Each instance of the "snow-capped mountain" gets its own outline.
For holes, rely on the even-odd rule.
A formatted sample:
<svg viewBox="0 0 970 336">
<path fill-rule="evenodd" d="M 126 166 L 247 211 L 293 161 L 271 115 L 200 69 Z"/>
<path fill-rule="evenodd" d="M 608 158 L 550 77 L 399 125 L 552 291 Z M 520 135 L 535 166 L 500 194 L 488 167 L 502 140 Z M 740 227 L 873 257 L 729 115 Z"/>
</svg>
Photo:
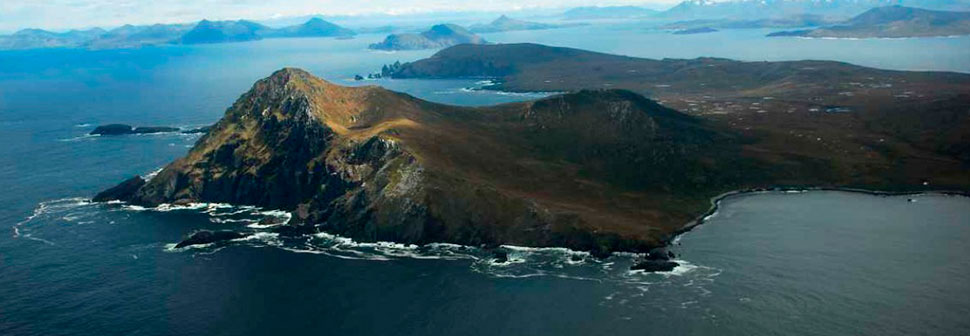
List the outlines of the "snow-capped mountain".
<svg viewBox="0 0 970 336">
<path fill-rule="evenodd" d="M 660 16 L 681 19 L 718 18 L 730 18 L 734 19 L 747 18 L 776 18 L 807 14 L 821 15 L 836 18 L 846 18 L 854 16 L 873 8 L 878 7 L 898 5 L 930 9 L 949 10 L 970 10 L 970 0 L 687 0 L 674 7 L 660 14 Z"/>
</svg>

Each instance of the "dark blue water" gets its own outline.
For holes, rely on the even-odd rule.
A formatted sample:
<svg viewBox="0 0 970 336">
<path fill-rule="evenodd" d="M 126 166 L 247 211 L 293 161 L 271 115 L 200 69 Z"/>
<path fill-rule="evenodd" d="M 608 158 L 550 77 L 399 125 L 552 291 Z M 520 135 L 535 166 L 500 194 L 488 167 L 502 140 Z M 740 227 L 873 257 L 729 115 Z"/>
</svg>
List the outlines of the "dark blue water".
<svg viewBox="0 0 970 336">
<path fill-rule="evenodd" d="M 698 334 L 709 335 L 789 334 L 814 335 L 953 335 L 970 333 L 970 261 L 970 199 L 926 194 L 915 199 L 826 192 L 751 195 L 730 199 L 708 224 L 684 236 L 676 247 L 685 266 L 666 274 L 629 273 L 630 256 L 570 261 L 571 251 L 516 249 L 509 264 L 492 264 L 481 252 L 443 244 L 422 249 L 391 244 L 368 245 L 326 235 L 286 239 L 267 234 L 222 245 L 176 251 L 171 244 L 197 229 L 257 229 L 254 220 L 272 211 L 212 204 L 160 211 L 85 202 L 95 192 L 134 174 L 145 174 L 184 154 L 198 136 L 169 134 L 120 137 L 84 137 L 97 124 L 113 122 L 190 127 L 211 124 L 254 81 L 283 66 L 299 66 L 329 80 L 345 85 L 378 84 L 438 102 L 477 105 L 528 99 L 536 97 L 464 90 L 474 81 L 386 81 L 359 83 L 348 80 L 355 74 L 371 72 L 386 63 L 424 58 L 432 51 L 385 53 L 366 52 L 365 45 L 380 36 L 352 40 L 302 39 L 194 47 L 171 47 L 116 51 L 45 50 L 0 53 L 0 226 L 8 233 L 0 235 L 0 335 L 221 335 L 311 333 L 315 334 L 650 335 Z M 537 41 L 654 57 L 663 41 L 674 57 L 700 52 L 731 57 L 729 49 L 711 50 L 708 41 L 692 43 L 634 29 L 620 32 L 629 41 L 654 41 L 638 46 L 603 37 L 601 43 L 580 36 L 617 36 L 595 29 L 568 32 L 494 34 L 495 41 Z M 966 71 L 970 60 L 937 62 L 907 48 L 937 44 L 947 45 L 935 56 L 942 60 L 960 60 L 966 40 L 919 39 L 872 42 L 876 50 L 899 50 L 870 61 L 900 68 L 937 68 Z M 722 42 L 737 41 L 737 49 L 773 51 L 779 42 L 762 42 L 744 32 L 720 37 Z M 820 41 L 808 40 L 804 46 L 823 58 L 840 59 L 845 50 L 836 43 L 829 54 L 817 50 Z"/>
</svg>

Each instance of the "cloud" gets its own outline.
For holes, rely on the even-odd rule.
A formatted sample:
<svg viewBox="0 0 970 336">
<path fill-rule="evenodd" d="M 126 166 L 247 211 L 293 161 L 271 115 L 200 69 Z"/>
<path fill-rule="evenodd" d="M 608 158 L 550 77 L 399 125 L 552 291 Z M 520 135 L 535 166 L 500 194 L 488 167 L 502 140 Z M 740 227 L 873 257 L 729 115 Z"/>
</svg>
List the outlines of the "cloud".
<svg viewBox="0 0 970 336">
<path fill-rule="evenodd" d="M 669 4 L 678 0 L 603 0 L 599 1 L 579 0 L 490 0 L 477 1 L 457 0 L 250 0 L 26 0 L 1 0 L 0 5 L 0 31 L 10 31 L 30 27 L 53 29 L 81 28 L 98 26 L 109 27 L 130 23 L 135 24 L 192 22 L 204 19 L 267 19 L 275 17 L 315 14 L 342 15 L 356 15 L 380 13 L 400 15 L 405 14 L 444 11 L 473 10 L 488 11 L 519 10 L 531 8 L 553 8 L 598 5 L 624 5 Z"/>
</svg>

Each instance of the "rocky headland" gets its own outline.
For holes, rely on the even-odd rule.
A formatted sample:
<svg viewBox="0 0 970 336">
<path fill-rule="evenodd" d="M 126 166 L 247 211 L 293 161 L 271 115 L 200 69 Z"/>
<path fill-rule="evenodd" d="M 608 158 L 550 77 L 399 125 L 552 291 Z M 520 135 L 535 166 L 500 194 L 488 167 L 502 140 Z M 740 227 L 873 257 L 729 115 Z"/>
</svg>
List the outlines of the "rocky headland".
<svg viewBox="0 0 970 336">
<path fill-rule="evenodd" d="M 854 134 L 845 114 L 810 114 L 813 120 L 757 132 L 721 119 L 679 112 L 629 90 L 582 89 L 534 101 L 473 108 L 436 104 L 374 86 L 350 87 L 337 86 L 297 69 L 283 69 L 256 83 L 188 153 L 148 180 L 136 176 L 95 196 L 94 201 L 119 200 L 142 206 L 212 202 L 252 205 L 291 211 L 292 221 L 274 230 L 291 233 L 329 232 L 364 241 L 389 241 L 418 244 L 445 242 L 474 246 L 516 245 L 538 247 L 565 247 L 603 257 L 617 251 L 647 253 L 642 269 L 664 270 L 675 263 L 651 251 L 663 246 L 710 209 L 710 198 L 730 191 L 779 186 L 804 187 L 861 187 L 892 190 L 965 189 L 970 183 L 967 161 L 959 145 L 928 147 L 929 143 L 903 145 L 903 133 Z M 847 155 L 831 143 L 794 136 L 794 129 L 825 128 L 831 123 L 847 138 L 872 146 L 869 135 L 884 137 L 883 146 L 867 155 Z M 965 115 L 969 103 L 958 99 L 921 113 Z M 952 129 L 924 139 L 961 135 Z M 506 72 L 511 77 L 530 68 L 518 66 Z M 404 64 L 400 71 L 415 71 L 415 67 Z M 818 122 L 828 116 L 839 119 L 835 122 Z M 504 53 L 510 57 L 523 57 L 518 53 Z"/>
</svg>

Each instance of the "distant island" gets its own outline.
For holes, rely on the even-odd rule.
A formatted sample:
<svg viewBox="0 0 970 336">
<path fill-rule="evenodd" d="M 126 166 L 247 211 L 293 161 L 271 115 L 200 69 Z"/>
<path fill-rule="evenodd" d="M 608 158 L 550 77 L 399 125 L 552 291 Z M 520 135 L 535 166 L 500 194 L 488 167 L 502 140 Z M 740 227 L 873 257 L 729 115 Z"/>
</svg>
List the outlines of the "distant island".
<svg viewBox="0 0 970 336">
<path fill-rule="evenodd" d="M 829 38 L 896 38 L 919 37 L 950 36 L 966 35 L 970 34 L 970 12 L 962 12 L 940 11 L 898 6 L 890 6 L 871 9 L 841 24 L 810 30 L 787 31 L 772 33 L 768 37 L 782 37 L 787 36 Z"/>
<path fill-rule="evenodd" d="M 673 7 L 656 15 L 659 18 L 686 20 L 708 19 L 721 20 L 744 20 L 777 19 L 789 17 L 794 14 L 820 16 L 830 20 L 845 20 L 873 8 L 892 4 L 938 10 L 967 10 L 970 6 L 970 2 L 963 0 L 782 0 L 686 0 Z"/>
<path fill-rule="evenodd" d="M 590 6 L 586 7 L 578 7 L 567 10 L 561 16 L 567 20 L 613 19 L 626 19 L 647 17 L 659 13 L 658 11 L 636 6 Z"/>
<path fill-rule="evenodd" d="M 837 22 L 818 15 L 799 15 L 780 18 L 744 19 L 701 19 L 675 22 L 666 24 L 658 28 L 670 30 L 672 29 L 683 30 L 701 28 L 707 27 L 719 29 L 745 29 L 768 28 L 787 28 L 810 27 L 829 25 Z"/>
<path fill-rule="evenodd" d="M 485 39 L 460 26 L 452 24 L 440 24 L 432 27 L 427 31 L 420 33 L 415 33 L 393 34 L 386 37 L 383 42 L 371 44 L 368 48 L 378 50 L 408 50 L 431 49 L 442 48 L 460 44 L 484 44 L 488 43 Z"/>
<path fill-rule="evenodd" d="M 717 32 L 718 30 L 713 28 L 707 27 L 701 27 L 699 28 L 693 28 L 674 31 L 673 34 L 680 35 L 685 35 L 700 34 Z"/>
<path fill-rule="evenodd" d="M 143 26 L 127 25 L 106 31 L 99 28 L 87 30 L 75 30 L 59 33 L 36 29 L 25 29 L 10 35 L 0 36 L 0 49 L 73 48 L 103 49 L 128 48 L 168 44 L 196 44 L 236 42 L 258 40 L 266 38 L 327 37 L 346 37 L 353 36 L 355 32 L 318 18 L 313 18 L 303 24 L 276 29 L 254 22 L 245 20 L 231 21 L 215 21 L 203 20 L 195 24 L 159 24 Z"/>
<path fill-rule="evenodd" d="M 478 24 L 469 26 L 468 30 L 474 33 L 487 33 L 511 31 L 530 30 L 540 30 L 551 29 L 575 26 L 579 24 L 552 24 L 526 21 L 509 18 L 508 16 L 503 15 L 488 24 Z"/>
</svg>

